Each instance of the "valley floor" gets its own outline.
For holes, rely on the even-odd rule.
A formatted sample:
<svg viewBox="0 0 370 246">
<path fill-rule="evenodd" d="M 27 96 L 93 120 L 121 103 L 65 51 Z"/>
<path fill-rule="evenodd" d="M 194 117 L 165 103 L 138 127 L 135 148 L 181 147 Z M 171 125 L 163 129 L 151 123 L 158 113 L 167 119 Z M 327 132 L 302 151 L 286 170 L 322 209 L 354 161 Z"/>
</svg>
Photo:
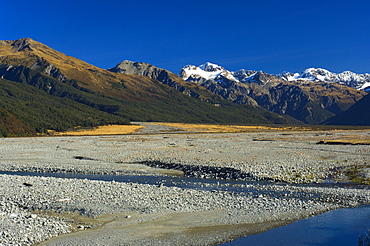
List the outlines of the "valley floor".
<svg viewBox="0 0 370 246">
<path fill-rule="evenodd" d="M 342 141 L 353 144 L 355 140 L 367 141 L 370 137 L 370 130 L 336 131 L 308 131 L 265 129 L 246 132 L 220 133 L 202 133 L 193 129 L 186 131 L 178 126 L 143 123 L 146 128 L 129 135 L 39 137 L 35 138 L 0 138 L 0 171 L 132 175 L 138 176 L 171 174 L 180 175 L 184 173 L 190 174 L 195 167 L 203 167 L 192 174 L 199 177 L 207 176 L 207 170 L 228 167 L 230 172 L 237 171 L 248 174 L 249 179 L 269 181 L 234 185 L 243 188 L 243 192 L 172 187 L 131 182 L 99 181 L 95 180 L 13 175 L 6 173 L 0 175 L 0 234 L 0 245 L 30 245 L 44 241 L 41 245 L 213 245 L 247 235 L 260 232 L 330 210 L 370 203 L 370 191 L 367 186 L 351 185 L 297 185 L 293 183 L 320 183 L 335 179 L 348 180 L 347 172 L 359 180 L 367 183 L 370 152 L 370 145 L 342 145 L 316 144 L 321 141 Z M 144 165 L 144 163 L 157 162 L 164 164 L 177 164 L 183 169 L 174 171 L 165 170 Z"/>
</svg>

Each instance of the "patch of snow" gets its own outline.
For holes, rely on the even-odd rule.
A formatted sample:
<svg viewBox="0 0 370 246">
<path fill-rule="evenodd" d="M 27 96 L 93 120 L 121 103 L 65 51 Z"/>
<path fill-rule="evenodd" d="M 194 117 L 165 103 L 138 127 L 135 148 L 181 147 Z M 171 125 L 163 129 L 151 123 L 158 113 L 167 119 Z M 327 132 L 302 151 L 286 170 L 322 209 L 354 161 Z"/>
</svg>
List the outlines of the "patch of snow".
<svg viewBox="0 0 370 246">
<path fill-rule="evenodd" d="M 370 82 L 367 82 L 363 84 L 359 89 L 359 90 L 363 90 L 367 92 L 370 92 Z"/>
<path fill-rule="evenodd" d="M 210 79 L 215 80 L 221 79 L 223 77 L 232 80 L 238 81 L 233 75 L 233 73 L 218 65 L 213 63 L 207 62 L 197 67 L 197 66 L 192 65 L 186 65 L 182 70 L 180 74 L 183 79 L 186 80 L 190 78 L 191 77 L 201 77 L 210 80 Z"/>
<path fill-rule="evenodd" d="M 217 77 L 220 73 L 221 72 L 217 70 L 215 71 L 207 71 L 203 69 L 202 68 L 201 66 L 197 67 L 193 65 L 186 65 L 182 70 L 183 74 L 182 75 L 183 79 L 186 80 L 190 77 L 193 76 L 199 76 L 208 79 L 213 79 Z"/>
</svg>

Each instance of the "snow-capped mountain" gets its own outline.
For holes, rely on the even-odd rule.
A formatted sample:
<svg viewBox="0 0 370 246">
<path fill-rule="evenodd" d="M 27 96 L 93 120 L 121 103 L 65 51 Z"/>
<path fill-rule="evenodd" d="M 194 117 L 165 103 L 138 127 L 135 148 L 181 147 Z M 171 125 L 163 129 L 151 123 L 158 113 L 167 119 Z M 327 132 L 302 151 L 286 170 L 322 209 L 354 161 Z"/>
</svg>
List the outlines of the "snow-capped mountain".
<svg viewBox="0 0 370 246">
<path fill-rule="evenodd" d="M 325 69 L 319 68 L 309 68 L 300 73 L 293 73 L 287 72 L 277 75 L 281 78 L 287 81 L 297 81 L 297 80 L 316 81 L 333 82 L 337 83 L 361 90 L 370 90 L 370 74 L 366 73 L 367 74 L 357 74 L 350 71 L 345 71 L 341 73 L 337 74 L 338 73 L 333 73 Z"/>
<path fill-rule="evenodd" d="M 188 65 L 183 68 L 180 73 L 180 75 L 184 80 L 188 80 L 191 76 L 192 79 L 201 77 L 202 78 L 209 80 L 209 79 L 218 80 L 223 77 L 227 78 L 231 80 L 237 80 L 233 75 L 233 73 L 218 65 L 208 62 L 197 67 L 193 65 Z"/>
<path fill-rule="evenodd" d="M 360 90 L 370 91 L 370 74 L 367 73 L 363 74 L 357 74 L 350 71 L 345 71 L 341 73 L 337 74 L 321 68 L 309 68 L 300 73 L 285 72 L 277 75 L 268 74 L 260 71 L 247 70 L 243 69 L 233 72 L 227 70 L 221 66 L 208 62 L 199 66 L 189 65 L 186 66 L 181 70 L 180 75 L 184 80 L 193 80 L 196 78 L 202 78 L 207 80 L 211 79 L 217 82 L 225 83 L 225 78 L 229 80 L 244 83 L 249 83 L 253 82 L 258 83 L 265 83 L 279 79 L 286 81 L 310 81 L 333 82 Z M 264 79 L 261 80 L 261 74 Z"/>
<path fill-rule="evenodd" d="M 197 67 L 193 65 L 188 65 L 184 66 L 180 72 L 180 77 L 187 81 L 196 81 L 211 80 L 225 84 L 232 82 L 250 83 L 254 82 L 260 84 L 264 84 L 268 82 L 277 80 L 278 78 L 272 75 L 259 71 L 248 70 L 242 69 L 234 72 L 227 70 L 223 67 L 213 63 L 207 62 Z"/>
<path fill-rule="evenodd" d="M 368 80 L 366 75 L 358 75 L 350 72 L 346 72 L 339 74 L 332 73 L 324 69 L 307 69 L 301 73 L 285 73 L 278 75 L 273 75 L 259 71 L 247 70 L 243 69 L 233 72 L 213 63 L 208 62 L 199 66 L 188 65 L 183 68 L 180 73 L 180 77 L 190 83 L 195 83 L 220 96 L 235 103 L 249 105 L 259 107 L 263 107 L 273 112 L 290 117 L 298 123 L 318 124 L 333 116 L 342 113 L 363 97 L 366 93 L 358 89 L 365 87 Z M 351 88 L 344 85 L 350 85 L 355 88 Z"/>
</svg>

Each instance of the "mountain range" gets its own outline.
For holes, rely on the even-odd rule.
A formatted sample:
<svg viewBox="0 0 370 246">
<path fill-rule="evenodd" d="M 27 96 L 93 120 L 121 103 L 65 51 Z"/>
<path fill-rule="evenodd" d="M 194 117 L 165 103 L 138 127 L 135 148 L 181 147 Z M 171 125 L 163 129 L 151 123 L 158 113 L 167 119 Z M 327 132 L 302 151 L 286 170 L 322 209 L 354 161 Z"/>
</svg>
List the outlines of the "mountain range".
<svg viewBox="0 0 370 246">
<path fill-rule="evenodd" d="M 367 74 L 357 74 L 353 72 L 349 71 L 345 71 L 339 74 L 333 73 L 325 69 L 319 68 L 309 68 L 300 73 L 295 73 L 285 72 L 278 75 L 277 76 L 287 81 L 292 81 L 303 80 L 314 81 L 333 82 L 348 86 L 357 89 L 366 91 L 370 91 L 370 74 L 366 73 Z"/>
<path fill-rule="evenodd" d="M 370 74 L 367 73 L 363 74 L 359 74 L 349 71 L 345 71 L 341 73 L 337 74 L 321 68 L 309 68 L 300 73 L 284 72 L 276 75 L 268 74 L 270 76 L 287 81 L 300 81 L 333 82 L 360 90 L 369 91 L 370 89 Z M 247 70 L 243 69 L 233 72 L 227 70 L 221 66 L 208 62 L 207 62 L 199 66 L 189 65 L 184 66 L 180 72 L 180 76 L 187 81 L 192 76 L 196 77 L 199 76 L 208 79 L 220 80 L 222 77 L 226 77 L 231 80 L 244 83 L 253 82 L 264 82 L 258 78 L 262 74 L 266 74 L 261 71 Z"/>
<path fill-rule="evenodd" d="M 263 108 L 236 104 L 225 99 L 196 84 L 186 82 L 176 75 L 166 71 L 161 73 L 166 79 L 161 81 L 147 76 L 120 73 L 102 69 L 70 56 L 66 55 L 30 38 L 0 41 L 0 113 L 1 135 L 31 135 L 49 130 L 61 131 L 76 127 L 90 127 L 109 124 L 128 124 L 132 121 L 156 121 L 206 123 L 232 123 L 259 124 L 286 123 L 284 118 Z M 17 127 L 11 126 L 8 121 L 15 123 Z"/>
<path fill-rule="evenodd" d="M 78 127 L 92 127 L 109 124 L 128 124 L 132 121 L 152 121 L 210 123 L 267 124 L 359 124 L 370 125 L 364 114 L 368 115 L 366 108 L 368 104 L 369 74 L 361 75 L 349 72 L 336 74 L 323 69 L 307 69 L 300 74 L 284 73 L 273 75 L 261 71 L 241 70 L 235 72 L 229 71 L 222 67 L 208 62 L 200 66 L 186 65 L 178 75 L 147 63 L 124 61 L 109 69 L 102 69 L 73 57 L 66 55 L 30 38 L 0 41 L 0 136 L 33 135 L 51 130 L 61 131 Z M 340 116 L 350 114 L 350 119 Z"/>
<path fill-rule="evenodd" d="M 236 71 L 229 71 L 219 65 L 208 62 L 200 66 L 188 65 L 184 67 L 179 74 L 184 80 L 200 85 L 230 101 L 240 104 L 257 105 L 284 116 L 297 123 L 314 124 L 321 124 L 330 118 L 342 113 L 348 109 L 354 104 L 367 94 L 365 90 L 370 82 L 370 74 L 359 75 L 351 72 L 344 72 L 340 74 L 332 73 L 324 69 L 306 69 L 302 74 L 285 73 L 274 75 L 259 71 L 247 70 L 243 69 Z"/>
</svg>

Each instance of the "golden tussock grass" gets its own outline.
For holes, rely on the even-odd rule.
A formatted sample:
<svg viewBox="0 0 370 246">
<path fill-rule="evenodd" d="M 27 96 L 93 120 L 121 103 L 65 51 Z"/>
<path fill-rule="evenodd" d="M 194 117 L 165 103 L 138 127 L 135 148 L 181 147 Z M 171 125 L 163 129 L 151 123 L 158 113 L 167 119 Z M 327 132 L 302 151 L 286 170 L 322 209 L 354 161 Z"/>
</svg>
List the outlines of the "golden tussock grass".
<svg viewBox="0 0 370 246">
<path fill-rule="evenodd" d="M 178 128 L 183 131 L 201 132 L 206 133 L 233 133 L 244 132 L 267 131 L 273 131 L 294 130 L 310 130 L 310 129 L 302 127 L 280 127 L 258 126 L 254 126 L 232 125 L 228 125 L 206 124 L 200 124 L 180 123 L 151 123 L 154 124 L 166 126 Z"/>
<path fill-rule="evenodd" d="M 117 135 L 130 134 L 135 132 L 142 128 L 143 128 L 143 126 L 135 125 L 109 125 L 107 126 L 100 126 L 96 128 L 92 129 L 84 129 L 76 130 L 61 132 L 49 131 L 49 134 L 55 136 L 86 136 L 107 135 Z"/>
</svg>

